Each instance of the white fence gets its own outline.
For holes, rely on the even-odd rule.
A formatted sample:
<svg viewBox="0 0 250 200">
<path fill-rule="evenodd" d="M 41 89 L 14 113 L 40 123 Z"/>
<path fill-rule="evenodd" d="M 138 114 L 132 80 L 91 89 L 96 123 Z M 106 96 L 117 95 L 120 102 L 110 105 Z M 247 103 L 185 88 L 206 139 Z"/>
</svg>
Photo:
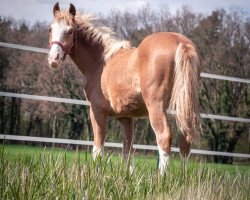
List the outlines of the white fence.
<svg viewBox="0 0 250 200">
<path fill-rule="evenodd" d="M 17 49 L 22 50 L 30 51 L 40 53 L 45 53 L 45 54 L 49 53 L 49 49 L 40 48 L 27 46 L 23 45 L 13 44 L 0 42 L 0 47 L 4 47 Z M 237 82 L 246 83 L 250 84 L 250 80 L 241 78 L 231 77 L 219 75 L 206 73 L 201 73 L 201 77 L 214 79 L 221 80 L 225 80 Z"/>
<path fill-rule="evenodd" d="M 29 99 L 36 100 L 46 101 L 62 103 L 75 104 L 89 106 L 89 104 L 88 102 L 83 100 L 72 99 L 53 97 L 44 96 L 34 95 L 23 94 L 4 92 L 0 92 L 0 96 L 12 97 L 19 98 Z M 201 117 L 204 118 L 214 119 L 217 120 L 234 121 L 246 123 L 250 123 L 250 119 L 245 118 L 241 118 L 226 116 L 219 115 L 207 114 L 201 113 Z M 169 110 L 165 111 L 169 114 L 175 114 L 175 111 Z"/>
<path fill-rule="evenodd" d="M 74 140 L 70 139 L 49 138 L 41 137 L 21 136 L 17 135 L 4 135 L 0 134 L 0 139 L 7 140 L 27 141 L 34 142 L 43 142 L 50 143 L 69 144 L 93 146 L 93 141 Z M 250 154 L 232 153 L 224 152 L 212 151 L 193 149 L 191 149 L 191 154 L 211 155 L 227 156 L 232 157 L 246 158 L 250 159 Z M 148 145 L 134 144 L 133 147 L 136 151 L 136 149 L 141 150 L 158 150 L 158 147 L 153 145 Z M 119 148 L 123 148 L 121 143 L 117 143 L 105 142 L 105 147 Z M 179 152 L 179 148 L 173 147 L 171 149 L 172 152 Z"/>
<path fill-rule="evenodd" d="M 83 141 L 52 138 L 30 137 L 24 136 L 8 135 L 4 135 L 0 134 L 0 139 L 12 140 L 29 141 L 41 142 L 58 143 L 70 144 L 85 145 L 91 145 L 94 143 L 91 141 Z M 20 98 L 37 100 L 48 101 L 63 103 L 78 104 L 86 106 L 90 104 L 86 101 L 73 99 L 69 99 L 53 97 L 42 96 L 12 93 L 4 92 L 0 92 L 0 96 Z M 250 158 L 250 154 L 229 153 L 225 152 L 210 151 L 193 149 L 192 148 L 191 153 L 196 154 L 211 155 L 215 155 L 228 156 L 246 158 Z M 208 118 L 218 120 L 235 121 L 245 123 L 250 123 L 250 119 L 244 118 L 217 115 L 209 114 L 205 114 L 201 113 L 202 118 Z M 29 51 L 41 53 L 48 53 L 49 50 L 47 49 L 38 48 L 20 45 L 0 42 L 0 47 L 5 47 L 12 48 Z M 201 77 L 221 80 L 225 80 L 232 81 L 249 84 L 250 80 L 240 78 L 223 76 L 214 74 L 201 73 Z M 147 145 L 141 145 L 135 144 L 134 147 L 136 149 L 153 150 L 157 150 L 157 146 Z M 106 142 L 104 146 L 111 147 L 121 148 L 123 144 L 117 143 L 110 143 Z M 179 149 L 173 147 L 172 150 L 174 152 L 179 152 Z M 175 114 L 175 112 L 168 110 L 167 113 L 171 114 Z"/>
</svg>

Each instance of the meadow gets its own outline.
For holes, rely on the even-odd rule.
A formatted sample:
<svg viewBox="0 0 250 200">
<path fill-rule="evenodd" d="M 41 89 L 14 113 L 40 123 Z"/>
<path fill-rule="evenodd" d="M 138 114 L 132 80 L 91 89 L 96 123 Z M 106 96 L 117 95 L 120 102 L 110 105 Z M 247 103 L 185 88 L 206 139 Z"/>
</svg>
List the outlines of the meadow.
<svg viewBox="0 0 250 200">
<path fill-rule="evenodd" d="M 185 165 L 178 159 L 173 158 L 170 163 L 165 175 L 160 177 L 156 167 L 156 156 L 135 156 L 135 169 L 131 175 L 129 168 L 116 153 L 112 153 L 106 154 L 102 160 L 93 161 L 89 152 L 85 151 L 74 151 L 57 148 L 44 148 L 16 145 L 12 145 L 0 144 L 0 199 L 106 199 L 174 199 L 178 200 L 197 199 L 243 199 L 241 200 L 250 199 L 250 165 L 224 165 L 200 162 L 191 160 Z"/>
</svg>

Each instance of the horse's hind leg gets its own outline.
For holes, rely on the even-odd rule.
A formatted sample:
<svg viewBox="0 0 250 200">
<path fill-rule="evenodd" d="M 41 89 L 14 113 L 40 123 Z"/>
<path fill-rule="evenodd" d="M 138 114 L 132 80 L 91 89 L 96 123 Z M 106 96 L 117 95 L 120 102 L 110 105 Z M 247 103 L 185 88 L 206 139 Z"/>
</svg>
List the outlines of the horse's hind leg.
<svg viewBox="0 0 250 200">
<path fill-rule="evenodd" d="M 143 93 L 143 97 L 147 107 L 149 115 L 149 119 L 152 127 L 156 135 L 156 137 L 159 153 L 159 164 L 160 174 L 164 174 L 166 168 L 169 160 L 169 157 L 171 149 L 171 145 L 172 139 L 169 124 L 168 126 L 166 111 L 166 106 L 165 89 L 163 88 L 154 88 L 151 87 L 147 88 Z"/>
<path fill-rule="evenodd" d="M 171 145 L 172 139 L 170 129 L 168 124 L 166 115 L 165 111 L 158 107 L 154 108 L 156 109 L 149 109 L 149 117 L 151 125 L 156 135 L 157 144 L 159 152 L 159 165 L 160 173 L 162 174 L 164 173 L 168 163 L 171 149 Z M 158 108 L 159 110 L 159 111 L 157 110 Z"/>
<path fill-rule="evenodd" d="M 130 170 L 133 170 L 133 154 L 132 156 L 133 150 L 133 118 L 127 117 L 121 117 L 123 118 L 118 118 L 119 123 L 120 121 L 123 137 L 123 156 L 124 160 L 130 162 L 128 163 L 130 166 Z"/>
<path fill-rule="evenodd" d="M 190 139 L 186 136 L 187 135 L 181 134 L 179 138 L 179 142 L 180 152 L 182 157 L 185 163 L 185 160 L 186 162 L 189 157 L 191 148 L 191 143 Z"/>
</svg>

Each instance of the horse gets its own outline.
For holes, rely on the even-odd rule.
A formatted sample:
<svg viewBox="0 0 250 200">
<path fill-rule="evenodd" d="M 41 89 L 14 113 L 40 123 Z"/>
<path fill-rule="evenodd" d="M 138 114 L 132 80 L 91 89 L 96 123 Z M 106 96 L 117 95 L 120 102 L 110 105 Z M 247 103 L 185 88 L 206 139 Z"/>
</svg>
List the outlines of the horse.
<svg viewBox="0 0 250 200">
<path fill-rule="evenodd" d="M 180 34 L 171 32 L 160 32 L 149 35 L 140 43 L 138 47 L 133 47 L 128 40 L 119 40 L 111 29 L 101 24 L 99 19 L 88 14 L 77 13 L 74 5 L 70 4 L 69 10 L 60 10 L 59 3 L 56 3 L 53 8 L 54 20 L 49 29 L 50 33 L 49 41 L 50 43 L 50 51 L 48 55 L 48 61 L 51 68 L 58 68 L 68 55 L 73 61 L 85 77 L 85 81 L 84 90 L 86 98 L 90 104 L 90 117 L 94 135 L 93 154 L 93 159 L 103 155 L 103 148 L 105 140 L 105 132 L 107 120 L 109 116 L 113 116 L 119 121 L 123 135 L 123 148 L 122 153 L 124 159 L 128 159 L 128 157 L 133 151 L 133 118 L 148 116 L 151 125 L 156 137 L 159 155 L 159 169 L 161 174 L 164 173 L 169 162 L 172 138 L 166 111 L 168 109 L 173 110 L 177 124 L 181 131 L 179 142 L 180 152 L 184 160 L 188 159 L 190 152 L 190 146 L 199 134 L 200 119 L 198 95 L 198 83 L 200 71 L 198 55 L 196 48 L 192 41 Z"/>
</svg>

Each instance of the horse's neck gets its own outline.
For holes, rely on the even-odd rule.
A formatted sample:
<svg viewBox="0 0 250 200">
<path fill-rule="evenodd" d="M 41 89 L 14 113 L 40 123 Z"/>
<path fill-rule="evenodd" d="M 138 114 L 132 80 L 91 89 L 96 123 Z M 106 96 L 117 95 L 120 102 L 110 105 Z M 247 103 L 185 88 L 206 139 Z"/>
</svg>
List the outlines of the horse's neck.
<svg viewBox="0 0 250 200">
<path fill-rule="evenodd" d="M 84 75 L 88 80 L 89 75 L 90 77 L 97 74 L 99 70 L 100 72 L 100 68 L 102 68 L 104 64 L 102 60 L 102 54 L 101 49 L 94 46 L 88 45 L 84 45 L 87 43 L 79 42 L 78 42 L 76 47 L 74 51 L 70 56 L 79 69 Z"/>
<path fill-rule="evenodd" d="M 70 56 L 79 69 L 83 74 L 85 78 L 85 83 L 84 87 L 85 93 L 88 99 L 90 100 L 92 99 L 91 94 L 92 92 L 101 94 L 101 88 L 97 86 L 100 86 L 101 76 L 103 70 L 104 64 L 102 57 L 101 58 L 102 54 L 101 49 L 96 47 L 88 45 L 84 45 L 87 43 L 79 42 L 77 46 Z"/>
</svg>

